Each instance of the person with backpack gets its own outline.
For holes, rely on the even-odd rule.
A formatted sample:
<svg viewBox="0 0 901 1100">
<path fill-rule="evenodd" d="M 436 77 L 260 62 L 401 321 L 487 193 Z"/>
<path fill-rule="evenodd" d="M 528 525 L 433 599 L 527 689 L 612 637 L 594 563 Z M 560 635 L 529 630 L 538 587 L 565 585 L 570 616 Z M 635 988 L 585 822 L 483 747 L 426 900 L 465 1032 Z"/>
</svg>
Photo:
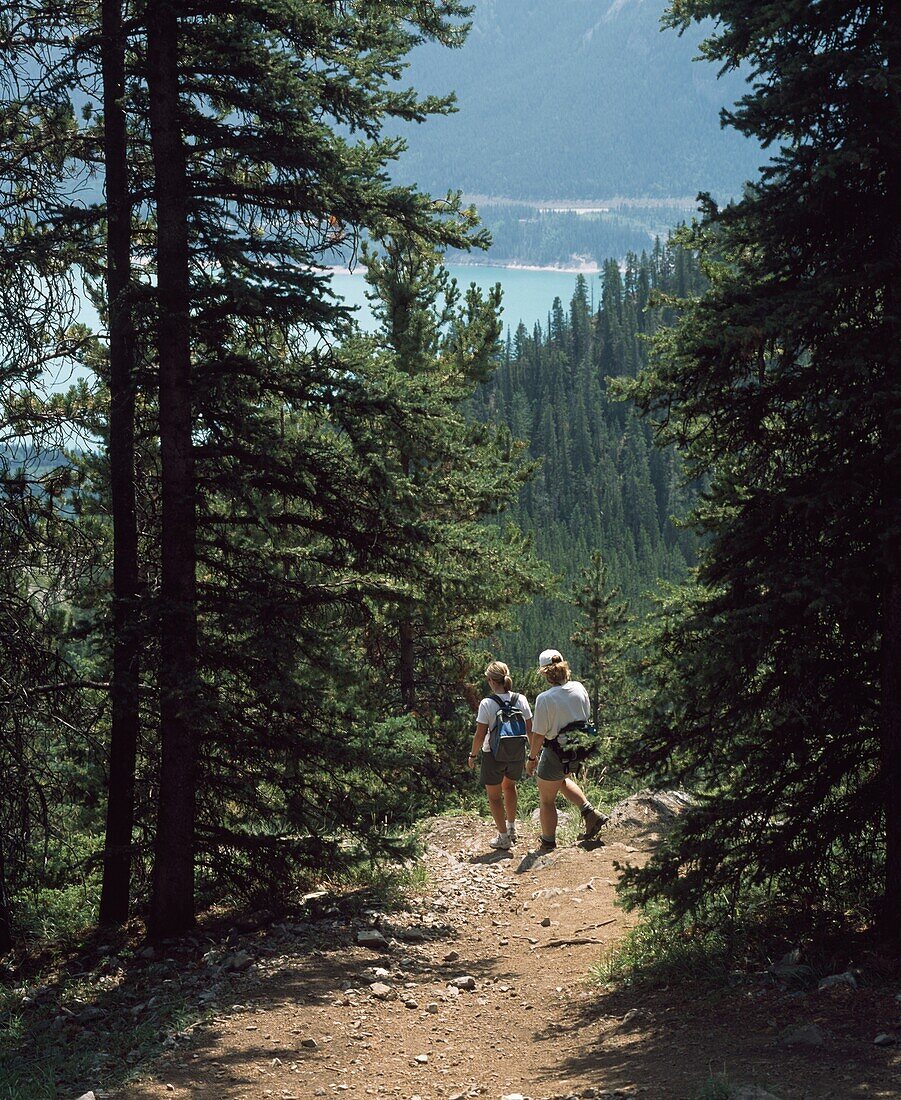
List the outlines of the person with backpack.
<svg viewBox="0 0 901 1100">
<path fill-rule="evenodd" d="M 567 731 L 583 728 L 590 723 L 591 709 L 588 693 L 581 682 L 572 680 L 569 666 L 558 650 L 548 649 L 541 653 L 538 661 L 539 671 L 550 686 L 537 696 L 530 740 L 530 752 L 526 766 L 528 775 L 535 775 L 537 780 L 541 831 L 540 847 L 543 852 L 555 849 L 558 819 L 556 800 L 558 792 L 580 810 L 584 828 L 579 841 L 592 840 L 606 822 L 608 818 L 595 810 L 571 775 L 574 764 L 573 756 L 566 751 Z"/>
<path fill-rule="evenodd" d="M 468 765 L 472 769 L 481 749 L 480 778 L 485 787 L 493 819 L 498 831 L 497 836 L 489 842 L 491 848 L 507 851 L 516 840 L 517 781 L 522 778 L 528 748 L 532 714 L 526 696 L 512 692 L 512 682 L 507 664 L 494 660 L 484 669 L 490 693 L 480 701 Z"/>
</svg>

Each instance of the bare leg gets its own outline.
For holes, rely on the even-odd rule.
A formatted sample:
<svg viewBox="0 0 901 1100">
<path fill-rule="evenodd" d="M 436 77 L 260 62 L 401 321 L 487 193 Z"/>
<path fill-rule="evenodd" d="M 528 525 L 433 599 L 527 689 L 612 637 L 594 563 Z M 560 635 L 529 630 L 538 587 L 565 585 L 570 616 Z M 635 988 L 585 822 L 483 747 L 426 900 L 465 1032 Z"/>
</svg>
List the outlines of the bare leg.
<svg viewBox="0 0 901 1100">
<path fill-rule="evenodd" d="M 542 836 L 548 839 L 555 838 L 558 821 L 558 816 L 556 806 L 556 796 L 565 781 L 537 779 L 540 804 L 539 808 L 541 829 Z"/>
<path fill-rule="evenodd" d="M 560 784 L 560 791 L 569 802 L 581 809 L 588 801 L 581 789 L 572 778 L 571 776 L 567 776 Z"/>
<path fill-rule="evenodd" d="M 506 821 L 515 822 L 517 812 L 518 800 L 517 787 L 515 782 L 505 775 L 502 784 L 503 799 L 506 815 Z"/>
<path fill-rule="evenodd" d="M 507 828 L 504 816 L 504 800 L 502 792 L 502 784 L 486 785 L 485 789 L 488 797 L 491 814 L 499 834 L 505 833 Z"/>
</svg>

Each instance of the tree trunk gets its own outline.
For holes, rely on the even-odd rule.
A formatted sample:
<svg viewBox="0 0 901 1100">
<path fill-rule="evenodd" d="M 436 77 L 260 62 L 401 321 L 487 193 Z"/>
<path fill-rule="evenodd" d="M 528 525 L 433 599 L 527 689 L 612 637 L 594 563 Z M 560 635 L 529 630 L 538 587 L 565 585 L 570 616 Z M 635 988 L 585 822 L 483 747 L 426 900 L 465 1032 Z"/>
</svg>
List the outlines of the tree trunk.
<svg viewBox="0 0 901 1100">
<path fill-rule="evenodd" d="M 402 704 L 406 711 L 412 710 L 415 703 L 414 635 L 412 623 L 410 619 L 405 618 L 400 621 L 398 629 L 399 649 L 399 684 Z"/>
<path fill-rule="evenodd" d="M 885 299 L 885 377 L 882 418 L 882 480 L 884 581 L 883 586 L 880 703 L 880 735 L 886 833 L 885 884 L 881 921 L 883 932 L 901 945 L 901 496 L 898 489 L 897 468 L 901 445 L 901 320 L 901 227 L 894 204 L 901 182 L 901 118 L 901 18 L 896 7 L 887 4 L 885 24 L 890 101 L 888 122 L 884 139 L 890 166 L 886 182 L 886 213 L 885 238 L 888 249 L 889 271 Z"/>
<path fill-rule="evenodd" d="M 135 335 L 131 300 L 131 204 L 128 193 L 126 120 L 123 104 L 125 89 L 125 49 L 120 0 L 102 0 L 102 47 L 105 180 L 108 230 L 106 279 L 109 317 L 109 385 L 110 389 L 109 454 L 113 540 L 113 665 L 111 689 L 111 735 L 105 847 L 99 918 L 101 925 L 121 924 L 128 919 L 129 906 L 136 750 L 139 726 L 139 604 L 138 541 L 135 497 L 134 444 L 135 391 L 134 386 Z"/>
<path fill-rule="evenodd" d="M 884 592 L 882 648 L 881 717 L 881 749 L 886 827 L 885 888 L 882 917 L 882 930 L 894 940 L 901 940 L 901 590 L 896 568 L 889 572 L 889 581 Z"/>
<path fill-rule="evenodd" d="M 158 939 L 184 931 L 193 925 L 196 774 L 196 731 L 198 723 L 195 515 L 195 489 L 190 382 L 189 269 L 186 155 L 180 126 L 177 52 L 179 28 L 176 8 L 170 0 L 151 0 L 148 6 L 147 73 L 157 221 L 158 349 L 160 380 L 159 418 L 162 476 L 160 693 L 161 697 L 161 769 L 150 920 L 150 935 Z"/>
<path fill-rule="evenodd" d="M 5 884 L 5 869 L 3 849 L 0 842 L 0 956 L 6 954 L 13 946 L 12 924 Z"/>
<path fill-rule="evenodd" d="M 413 624 L 409 615 L 405 615 L 398 624 L 398 671 L 399 687 L 402 706 L 408 712 L 413 709 L 415 701 L 415 665 Z M 409 477 L 412 466 L 412 456 L 401 446 L 401 466 L 405 477 Z"/>
</svg>

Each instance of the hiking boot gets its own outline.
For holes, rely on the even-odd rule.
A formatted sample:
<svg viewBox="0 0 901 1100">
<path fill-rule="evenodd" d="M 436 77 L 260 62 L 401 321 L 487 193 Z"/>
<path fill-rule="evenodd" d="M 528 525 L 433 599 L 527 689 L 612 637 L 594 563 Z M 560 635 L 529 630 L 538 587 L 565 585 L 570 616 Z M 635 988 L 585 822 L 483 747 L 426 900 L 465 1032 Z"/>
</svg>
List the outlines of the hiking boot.
<svg viewBox="0 0 901 1100">
<path fill-rule="evenodd" d="M 489 846 L 494 849 L 499 850 L 509 850 L 511 846 L 511 840 L 507 832 L 499 833 L 493 840 L 489 841 Z"/>
<path fill-rule="evenodd" d="M 549 852 L 555 850 L 557 846 L 555 839 L 549 840 L 542 836 L 539 841 L 538 850 L 541 853 Z"/>
<path fill-rule="evenodd" d="M 507 834 L 510 840 L 511 844 L 516 843 L 517 839 L 517 832 L 515 826 L 511 827 L 508 827 Z"/>
<path fill-rule="evenodd" d="M 579 841 L 588 841 L 595 837 L 600 830 L 608 822 L 608 816 L 598 812 L 593 808 L 583 814 L 584 831 L 579 837 Z"/>
</svg>

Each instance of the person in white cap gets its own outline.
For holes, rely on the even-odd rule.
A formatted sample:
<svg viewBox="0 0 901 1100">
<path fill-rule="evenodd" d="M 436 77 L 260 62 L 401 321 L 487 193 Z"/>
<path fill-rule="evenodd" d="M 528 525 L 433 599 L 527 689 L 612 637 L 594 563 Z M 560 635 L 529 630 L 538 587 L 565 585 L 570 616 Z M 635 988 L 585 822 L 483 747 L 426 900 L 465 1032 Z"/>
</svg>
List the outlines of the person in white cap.
<svg viewBox="0 0 901 1100">
<path fill-rule="evenodd" d="M 608 818 L 595 810 L 562 762 L 555 743 L 560 731 L 569 723 L 589 719 L 591 712 L 590 701 L 586 689 L 580 682 L 572 680 L 569 666 L 557 649 L 547 649 L 540 654 L 538 662 L 539 670 L 549 685 L 549 689 L 537 695 L 530 737 L 530 750 L 526 767 L 528 775 L 536 775 L 540 803 L 541 849 L 547 851 L 556 847 L 556 832 L 558 820 L 556 800 L 558 792 L 579 809 L 582 817 L 584 829 L 579 840 L 591 840 L 606 822 Z"/>
</svg>

